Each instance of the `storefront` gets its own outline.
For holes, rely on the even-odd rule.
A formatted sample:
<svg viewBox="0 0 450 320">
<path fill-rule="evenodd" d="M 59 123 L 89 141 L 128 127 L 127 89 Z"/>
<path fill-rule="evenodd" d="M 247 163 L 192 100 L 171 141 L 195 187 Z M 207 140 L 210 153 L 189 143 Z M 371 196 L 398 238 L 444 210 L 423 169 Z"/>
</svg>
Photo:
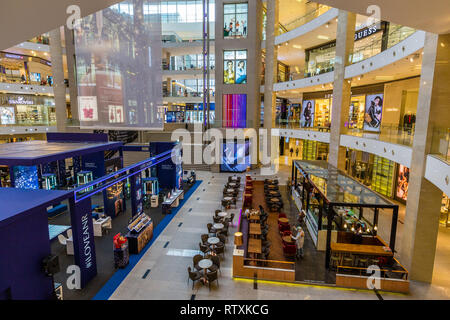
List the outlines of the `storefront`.
<svg viewBox="0 0 450 320">
<path fill-rule="evenodd" d="M 347 174 L 354 178 L 364 185 L 369 187 L 373 190 L 389 198 L 395 198 L 400 201 L 404 193 L 400 192 L 396 193 L 400 196 L 395 196 L 394 189 L 396 184 L 394 179 L 399 171 L 398 167 L 404 167 L 394 162 L 382 157 L 358 150 L 351 149 L 347 149 L 346 156 L 346 165 L 345 169 Z M 403 181 L 401 187 L 399 183 L 400 188 L 405 188 Z M 406 194 L 407 192 L 407 182 L 406 184 Z M 399 178 L 401 181 L 405 178 Z"/>
<path fill-rule="evenodd" d="M 46 96 L 25 95 L 7 94 L 0 94 L 0 124 L 3 126 L 12 126 L 16 125 L 20 126 L 39 125 L 52 126 L 56 125 L 56 115 L 54 98 Z"/>
<path fill-rule="evenodd" d="M 188 123 L 203 123 L 204 119 L 203 103 L 193 104 L 191 103 L 187 103 L 185 109 L 185 122 Z M 210 116 L 210 124 L 214 123 L 215 117 L 215 103 L 210 103 L 210 108 L 209 112 Z"/>
<path fill-rule="evenodd" d="M 386 32 L 387 26 L 386 22 L 381 22 L 355 32 L 355 36 L 354 53 L 352 59 L 352 63 L 358 62 L 376 54 L 382 51 L 385 45 L 383 41 L 383 36 Z M 311 48 L 305 49 L 305 77 L 309 77 L 324 73 L 333 71 L 334 67 L 336 40 L 326 43 L 322 45 Z"/>
<path fill-rule="evenodd" d="M 41 85 L 52 85 L 53 81 L 51 69 L 51 62 L 42 58 L 5 52 L 0 52 L 0 82 L 19 83 Z"/>
</svg>

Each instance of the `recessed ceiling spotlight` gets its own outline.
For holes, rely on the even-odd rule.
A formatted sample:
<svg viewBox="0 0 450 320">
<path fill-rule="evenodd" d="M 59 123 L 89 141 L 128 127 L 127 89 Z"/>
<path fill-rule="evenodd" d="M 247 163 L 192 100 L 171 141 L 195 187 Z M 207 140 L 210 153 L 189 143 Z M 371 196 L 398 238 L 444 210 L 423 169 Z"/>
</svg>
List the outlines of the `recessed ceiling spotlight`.
<svg viewBox="0 0 450 320">
<path fill-rule="evenodd" d="M 325 25 L 326 28 L 329 28 L 329 23 L 328 21 Z"/>
<path fill-rule="evenodd" d="M 409 60 L 411 63 L 414 62 L 414 58 L 412 57 L 410 57 Z"/>
</svg>

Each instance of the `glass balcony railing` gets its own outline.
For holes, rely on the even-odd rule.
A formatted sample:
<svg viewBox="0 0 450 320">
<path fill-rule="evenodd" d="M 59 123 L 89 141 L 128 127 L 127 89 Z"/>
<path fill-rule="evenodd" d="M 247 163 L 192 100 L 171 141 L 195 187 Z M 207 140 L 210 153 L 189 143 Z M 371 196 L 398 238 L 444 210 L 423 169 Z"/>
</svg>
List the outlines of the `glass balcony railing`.
<svg viewBox="0 0 450 320">
<path fill-rule="evenodd" d="M 369 44 L 362 46 L 357 47 L 358 42 L 355 42 L 355 47 L 352 55 L 350 55 L 349 59 L 352 63 L 356 63 L 364 60 L 376 55 L 383 51 L 388 49 L 409 37 L 411 35 L 417 30 L 415 29 L 404 26 L 395 25 L 391 25 L 388 32 L 384 34 L 380 37 L 375 37 Z"/>
<path fill-rule="evenodd" d="M 437 128 L 433 130 L 432 137 L 432 144 L 431 151 L 430 153 L 439 157 L 448 162 L 450 162 L 450 128 L 445 129 L 441 129 Z"/>
<path fill-rule="evenodd" d="M 363 138 L 374 139 L 386 142 L 408 146 L 412 146 L 414 135 L 414 127 L 410 128 L 391 124 L 381 125 L 380 132 L 368 132 L 361 129 L 348 129 L 341 133 L 343 134 L 361 137 Z M 311 131 L 328 132 L 330 131 L 330 126 L 301 127 L 299 120 L 289 120 L 276 118 L 275 127 L 283 129 L 298 129 Z M 447 137 L 447 143 L 446 145 L 448 149 L 448 134 Z"/>
<path fill-rule="evenodd" d="M 283 25 L 284 28 L 280 29 L 280 34 L 283 33 L 290 31 L 299 27 L 307 23 L 321 15 L 331 9 L 331 7 L 324 5 L 311 4 L 309 8 L 307 9 L 307 13 L 302 16 L 291 21 Z"/>
</svg>

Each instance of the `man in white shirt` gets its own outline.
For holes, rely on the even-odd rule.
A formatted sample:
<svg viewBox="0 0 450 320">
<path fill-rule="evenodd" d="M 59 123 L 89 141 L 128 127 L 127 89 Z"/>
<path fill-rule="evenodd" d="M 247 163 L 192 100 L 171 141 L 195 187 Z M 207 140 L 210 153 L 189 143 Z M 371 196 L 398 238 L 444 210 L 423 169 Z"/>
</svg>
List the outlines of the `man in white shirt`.
<svg viewBox="0 0 450 320">
<path fill-rule="evenodd" d="M 305 234 L 303 230 L 299 225 L 296 229 L 297 231 L 296 236 L 291 235 L 291 238 L 296 241 L 297 254 L 297 258 L 303 258 L 303 249 Z"/>
</svg>

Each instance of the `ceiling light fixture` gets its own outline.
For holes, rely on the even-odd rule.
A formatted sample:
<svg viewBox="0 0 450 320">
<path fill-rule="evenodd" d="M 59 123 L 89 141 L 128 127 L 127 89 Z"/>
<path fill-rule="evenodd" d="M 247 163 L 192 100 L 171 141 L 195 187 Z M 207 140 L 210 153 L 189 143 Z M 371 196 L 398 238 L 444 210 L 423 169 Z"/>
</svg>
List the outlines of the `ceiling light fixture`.
<svg viewBox="0 0 450 320">
<path fill-rule="evenodd" d="M 300 45 L 293 45 L 293 48 L 297 49 L 301 49 L 303 47 Z"/>
<path fill-rule="evenodd" d="M 329 37 L 324 35 L 318 35 L 317 38 L 320 39 L 325 40 L 329 40 Z"/>
</svg>

